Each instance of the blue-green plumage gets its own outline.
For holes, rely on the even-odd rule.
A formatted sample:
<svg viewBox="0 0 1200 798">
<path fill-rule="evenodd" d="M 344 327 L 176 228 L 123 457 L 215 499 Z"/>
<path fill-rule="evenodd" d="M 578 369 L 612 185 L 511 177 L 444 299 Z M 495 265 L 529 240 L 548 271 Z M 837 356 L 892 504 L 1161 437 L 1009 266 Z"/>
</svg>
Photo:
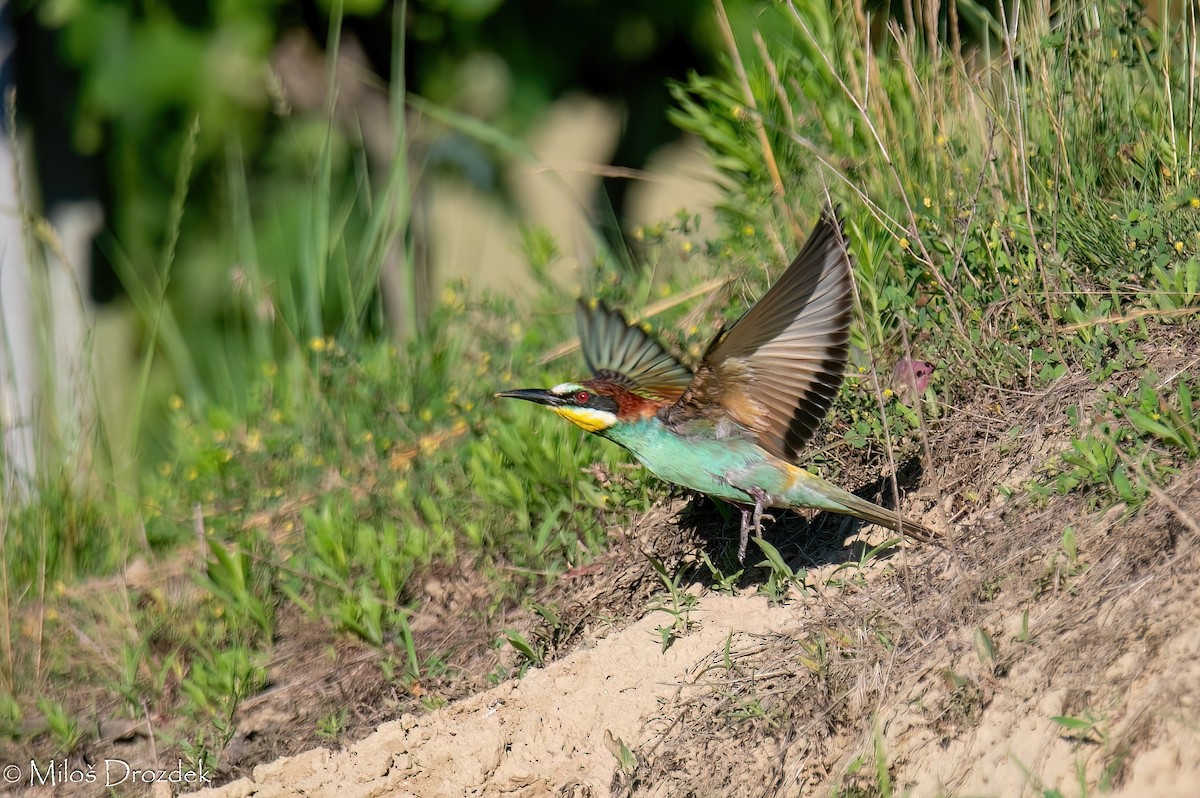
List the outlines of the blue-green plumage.
<svg viewBox="0 0 1200 798">
<path fill-rule="evenodd" d="M 721 439 L 716 436 L 716 424 L 707 423 L 690 434 L 681 435 L 669 429 L 656 414 L 624 424 L 615 425 L 598 433 L 630 451 L 644 466 L 661 479 L 731 502 L 752 504 L 755 500 L 745 489 L 755 484 L 770 494 L 779 495 L 783 489 L 783 473 L 777 468 L 773 468 L 772 458 L 754 442 L 743 437 Z"/>
<path fill-rule="evenodd" d="M 616 425 L 598 433 L 629 450 L 645 467 L 661 479 L 735 504 L 754 505 L 757 498 L 750 492 L 756 489 L 766 494 L 768 506 L 818 509 L 847 514 L 868 513 L 862 519 L 892 527 L 895 523 L 895 515 L 837 487 L 800 467 L 783 461 L 767 452 L 752 439 L 740 433 L 717 438 L 716 424 L 704 424 L 682 435 L 673 431 L 656 415 L 621 425 Z M 924 529 L 915 523 L 905 522 L 910 531 L 919 533 Z"/>
</svg>

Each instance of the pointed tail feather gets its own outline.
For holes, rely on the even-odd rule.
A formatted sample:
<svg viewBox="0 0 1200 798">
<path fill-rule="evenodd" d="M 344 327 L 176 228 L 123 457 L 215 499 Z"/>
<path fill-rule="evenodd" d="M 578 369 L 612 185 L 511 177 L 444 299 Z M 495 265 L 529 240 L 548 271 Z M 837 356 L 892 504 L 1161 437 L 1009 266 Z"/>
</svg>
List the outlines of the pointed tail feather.
<svg viewBox="0 0 1200 798">
<path fill-rule="evenodd" d="M 848 494 L 844 497 L 838 496 L 834 501 L 844 506 L 844 510 L 833 510 L 868 522 L 873 523 L 922 542 L 930 543 L 941 537 L 939 534 L 922 524 L 900 516 L 896 513 L 852 494 Z"/>
<path fill-rule="evenodd" d="M 933 542 L 942 536 L 924 525 L 900 516 L 896 513 L 850 493 L 798 466 L 790 466 L 791 484 L 786 498 L 797 507 L 809 507 L 851 516 L 886 528 L 922 542 Z"/>
</svg>

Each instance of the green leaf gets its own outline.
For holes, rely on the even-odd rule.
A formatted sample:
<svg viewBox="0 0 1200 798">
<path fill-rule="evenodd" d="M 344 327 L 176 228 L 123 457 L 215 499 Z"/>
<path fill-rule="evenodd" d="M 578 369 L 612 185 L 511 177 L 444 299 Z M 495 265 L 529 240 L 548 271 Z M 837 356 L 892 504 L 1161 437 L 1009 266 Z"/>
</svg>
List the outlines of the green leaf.
<svg viewBox="0 0 1200 798">
<path fill-rule="evenodd" d="M 1082 732 L 1090 731 L 1095 726 L 1094 721 L 1089 719 L 1070 716 L 1052 716 L 1051 721 L 1071 731 Z"/>
<path fill-rule="evenodd" d="M 751 539 L 759 546 L 766 558 L 766 560 L 758 564 L 758 567 L 769 567 L 775 572 L 783 575 L 790 580 L 794 575 L 793 571 L 783 558 L 778 549 L 761 537 L 755 536 Z"/>
</svg>

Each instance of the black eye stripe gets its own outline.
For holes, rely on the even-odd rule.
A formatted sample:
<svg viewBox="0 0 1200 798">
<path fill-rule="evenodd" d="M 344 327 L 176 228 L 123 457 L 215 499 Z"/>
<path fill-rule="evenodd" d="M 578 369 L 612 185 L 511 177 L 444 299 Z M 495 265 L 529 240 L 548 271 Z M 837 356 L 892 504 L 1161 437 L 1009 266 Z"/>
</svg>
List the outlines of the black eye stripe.
<svg viewBox="0 0 1200 798">
<path fill-rule="evenodd" d="M 618 405 L 615 399 L 605 395 L 593 394 L 589 403 L 589 407 L 611 413 L 618 414 Z"/>
</svg>

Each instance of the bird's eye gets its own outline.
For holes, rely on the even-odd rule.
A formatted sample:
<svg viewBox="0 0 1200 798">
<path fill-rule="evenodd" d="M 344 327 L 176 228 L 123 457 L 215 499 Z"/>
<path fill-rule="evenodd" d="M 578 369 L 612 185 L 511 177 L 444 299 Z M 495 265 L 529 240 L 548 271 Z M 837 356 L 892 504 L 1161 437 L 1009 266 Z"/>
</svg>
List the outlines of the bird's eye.
<svg viewBox="0 0 1200 798">
<path fill-rule="evenodd" d="M 575 394 L 575 401 L 579 404 L 583 404 L 587 403 L 590 398 L 589 392 L 581 390 Z"/>
</svg>

